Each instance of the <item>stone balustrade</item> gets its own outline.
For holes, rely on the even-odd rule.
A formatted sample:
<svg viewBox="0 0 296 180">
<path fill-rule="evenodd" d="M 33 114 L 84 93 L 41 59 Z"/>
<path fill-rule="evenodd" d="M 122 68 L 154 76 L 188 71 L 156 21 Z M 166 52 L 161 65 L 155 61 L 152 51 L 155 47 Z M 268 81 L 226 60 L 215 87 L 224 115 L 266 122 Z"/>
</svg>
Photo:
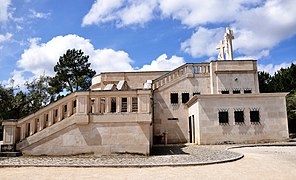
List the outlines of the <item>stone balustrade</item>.
<svg viewBox="0 0 296 180">
<path fill-rule="evenodd" d="M 150 99 L 150 90 L 133 90 L 131 91 L 105 91 L 75 92 L 55 102 L 50 104 L 44 108 L 22 119 L 13 122 L 9 120 L 3 122 L 4 130 L 4 144 L 13 144 L 20 142 L 28 137 L 33 135 L 71 116 L 86 115 L 98 116 L 106 114 L 119 115 L 132 113 L 137 114 L 146 114 L 151 112 Z M 88 122 L 86 119 L 84 122 Z"/>
<path fill-rule="evenodd" d="M 183 65 L 174 70 L 169 72 L 158 78 L 154 80 L 153 81 L 153 90 L 157 89 L 161 87 L 167 83 L 171 82 L 181 77 L 193 77 L 198 74 L 207 74 L 207 76 L 210 72 L 210 67 L 209 63 L 190 63 L 186 64 Z"/>
<path fill-rule="evenodd" d="M 77 92 L 67 96 L 64 98 L 56 102 L 50 104 L 44 108 L 40 110 L 35 113 L 28 116 L 22 119 L 18 120 L 17 124 L 17 128 L 21 129 L 20 130 L 19 139 L 21 141 L 27 137 L 31 136 L 40 131 L 41 131 L 46 128 L 51 126 L 56 123 L 63 120 L 64 119 L 71 116 L 76 113 L 77 100 L 77 96 L 81 92 Z"/>
</svg>

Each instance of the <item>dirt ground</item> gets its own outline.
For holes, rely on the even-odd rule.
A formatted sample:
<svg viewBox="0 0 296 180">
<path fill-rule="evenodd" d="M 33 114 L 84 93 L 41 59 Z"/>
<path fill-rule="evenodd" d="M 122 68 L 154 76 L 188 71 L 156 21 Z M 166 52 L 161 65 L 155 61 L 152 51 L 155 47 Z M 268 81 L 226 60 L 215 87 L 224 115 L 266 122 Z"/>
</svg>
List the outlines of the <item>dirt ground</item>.
<svg viewBox="0 0 296 180">
<path fill-rule="evenodd" d="M 33 167 L 11 168 L 0 168 L 0 179 L 11 179 L 15 180 L 28 179 L 89 179 L 142 179 L 151 179 L 155 180 L 160 179 L 176 179 L 180 180 L 189 179 L 213 179 L 217 180 L 222 179 L 271 179 L 296 180 L 296 146 L 291 147 L 255 147 L 234 149 L 231 151 L 242 153 L 246 156 L 242 159 L 237 161 L 226 163 L 200 166 L 172 167 L 135 168 L 89 168 L 45 167 Z"/>
</svg>

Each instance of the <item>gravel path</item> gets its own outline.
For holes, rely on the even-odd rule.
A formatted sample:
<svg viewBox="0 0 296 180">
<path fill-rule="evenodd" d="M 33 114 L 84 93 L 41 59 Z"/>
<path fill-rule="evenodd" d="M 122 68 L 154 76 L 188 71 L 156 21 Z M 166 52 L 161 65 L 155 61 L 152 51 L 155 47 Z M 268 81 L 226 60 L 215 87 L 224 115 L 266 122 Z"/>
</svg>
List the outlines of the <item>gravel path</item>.
<svg viewBox="0 0 296 180">
<path fill-rule="evenodd" d="M 56 166 L 79 167 L 120 167 L 131 166 L 129 167 L 138 166 L 147 167 L 151 166 L 186 165 L 198 165 L 214 163 L 237 160 L 243 157 L 243 155 L 239 153 L 228 151 L 226 150 L 227 146 L 223 145 L 207 146 L 190 145 L 186 146 L 177 146 L 155 147 L 152 152 L 153 156 L 145 156 L 125 154 L 120 154 L 108 156 L 103 156 L 97 157 L 93 155 L 62 156 L 31 156 L 9 157 L 11 158 L 3 157 L 0 158 L 0 167 L 35 166 Z"/>
<path fill-rule="evenodd" d="M 115 180 L 113 179 L 124 180 L 130 179 L 135 180 L 139 179 L 142 180 L 167 180 L 165 179 L 174 180 L 194 180 L 198 179 L 209 180 L 215 179 L 219 180 L 230 179 L 248 180 L 252 179 L 269 180 L 273 179 L 280 180 L 296 180 L 296 146 L 272 146 L 268 147 L 250 147 L 234 149 L 231 150 L 245 155 L 241 160 L 225 163 L 221 163 L 202 166 L 185 166 L 174 167 L 170 166 L 142 168 L 133 168 L 93 167 L 85 167 L 81 168 L 73 167 L 18 167 L 16 168 L 12 167 L 0 168 L 1 180 L 34 180 L 47 179 L 52 180 L 69 179 L 73 180 L 88 179 L 92 180 L 94 179 Z"/>
</svg>

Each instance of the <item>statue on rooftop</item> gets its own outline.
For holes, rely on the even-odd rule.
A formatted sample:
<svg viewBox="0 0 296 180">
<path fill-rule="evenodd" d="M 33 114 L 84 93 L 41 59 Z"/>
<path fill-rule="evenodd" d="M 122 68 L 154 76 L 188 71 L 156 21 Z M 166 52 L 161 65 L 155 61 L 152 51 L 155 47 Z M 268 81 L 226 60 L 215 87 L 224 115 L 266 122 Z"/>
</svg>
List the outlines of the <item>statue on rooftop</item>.
<svg viewBox="0 0 296 180">
<path fill-rule="evenodd" d="M 222 40 L 219 42 L 221 43 L 216 46 L 216 50 L 220 51 L 219 52 L 218 56 L 218 60 L 225 60 L 224 55 L 224 48 L 225 48 L 223 40 Z"/>
<path fill-rule="evenodd" d="M 219 50 L 218 59 L 219 60 L 233 60 L 233 53 L 232 40 L 234 39 L 233 32 L 230 28 L 231 27 L 227 27 L 226 30 L 226 32 L 224 36 L 224 40 L 220 41 L 220 43 L 221 44 L 217 45 L 216 49 Z M 225 58 L 224 57 L 224 50 L 226 51 Z"/>
</svg>

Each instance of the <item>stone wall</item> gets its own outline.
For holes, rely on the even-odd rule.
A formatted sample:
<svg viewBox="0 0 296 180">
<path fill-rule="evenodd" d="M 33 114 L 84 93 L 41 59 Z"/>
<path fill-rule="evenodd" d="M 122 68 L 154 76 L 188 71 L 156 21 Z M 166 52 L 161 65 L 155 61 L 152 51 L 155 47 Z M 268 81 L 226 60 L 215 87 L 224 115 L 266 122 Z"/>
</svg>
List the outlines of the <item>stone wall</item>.
<svg viewBox="0 0 296 180">
<path fill-rule="evenodd" d="M 199 129 L 196 129 L 196 137 L 201 137 L 198 139 L 198 144 L 218 144 L 227 142 L 240 143 L 252 143 L 265 142 L 280 141 L 288 139 L 288 129 L 286 108 L 285 97 L 286 93 L 272 93 L 268 94 L 230 95 L 201 95 L 196 98 L 196 102 L 190 106 L 190 116 L 194 115 L 199 124 Z M 260 123 L 251 123 L 250 118 L 250 111 L 255 109 L 259 111 Z M 234 111 L 239 110 L 244 112 L 244 123 L 235 123 Z M 228 123 L 219 123 L 219 111 L 227 111 L 229 119 Z M 195 108 L 198 108 L 197 113 Z M 196 103 L 199 105 L 194 105 Z"/>
<path fill-rule="evenodd" d="M 210 92 L 210 79 L 208 75 L 197 74 L 193 78 L 185 77 L 172 82 L 166 84 L 158 89 L 154 91 L 153 99 L 154 103 L 154 137 L 160 137 L 164 132 L 168 132 L 168 143 L 186 143 L 188 140 L 188 109 L 186 104 L 182 102 L 182 93 L 189 93 L 189 98 L 192 98 L 193 94 L 198 92 L 202 94 L 206 94 Z M 178 104 L 171 104 L 171 93 L 178 93 Z"/>
<path fill-rule="evenodd" d="M 221 94 L 222 89 L 223 90 L 229 90 L 229 93 L 232 94 L 234 89 L 235 90 L 240 90 L 241 94 L 243 94 L 245 89 L 251 90 L 252 93 L 259 93 L 258 77 L 257 72 L 257 68 L 256 61 L 252 60 L 233 60 L 231 61 L 213 61 L 210 63 L 211 75 L 211 93 L 214 94 Z"/>
<path fill-rule="evenodd" d="M 25 155 L 71 155 L 85 153 L 93 153 L 97 155 L 106 155 L 114 153 L 135 153 L 140 154 L 149 155 L 150 149 L 150 144 L 149 140 L 150 132 L 150 123 L 122 123 L 118 122 L 110 123 L 105 122 L 103 123 L 92 123 L 83 125 L 79 124 L 74 124 L 58 132 L 22 149 L 22 153 Z"/>
</svg>

